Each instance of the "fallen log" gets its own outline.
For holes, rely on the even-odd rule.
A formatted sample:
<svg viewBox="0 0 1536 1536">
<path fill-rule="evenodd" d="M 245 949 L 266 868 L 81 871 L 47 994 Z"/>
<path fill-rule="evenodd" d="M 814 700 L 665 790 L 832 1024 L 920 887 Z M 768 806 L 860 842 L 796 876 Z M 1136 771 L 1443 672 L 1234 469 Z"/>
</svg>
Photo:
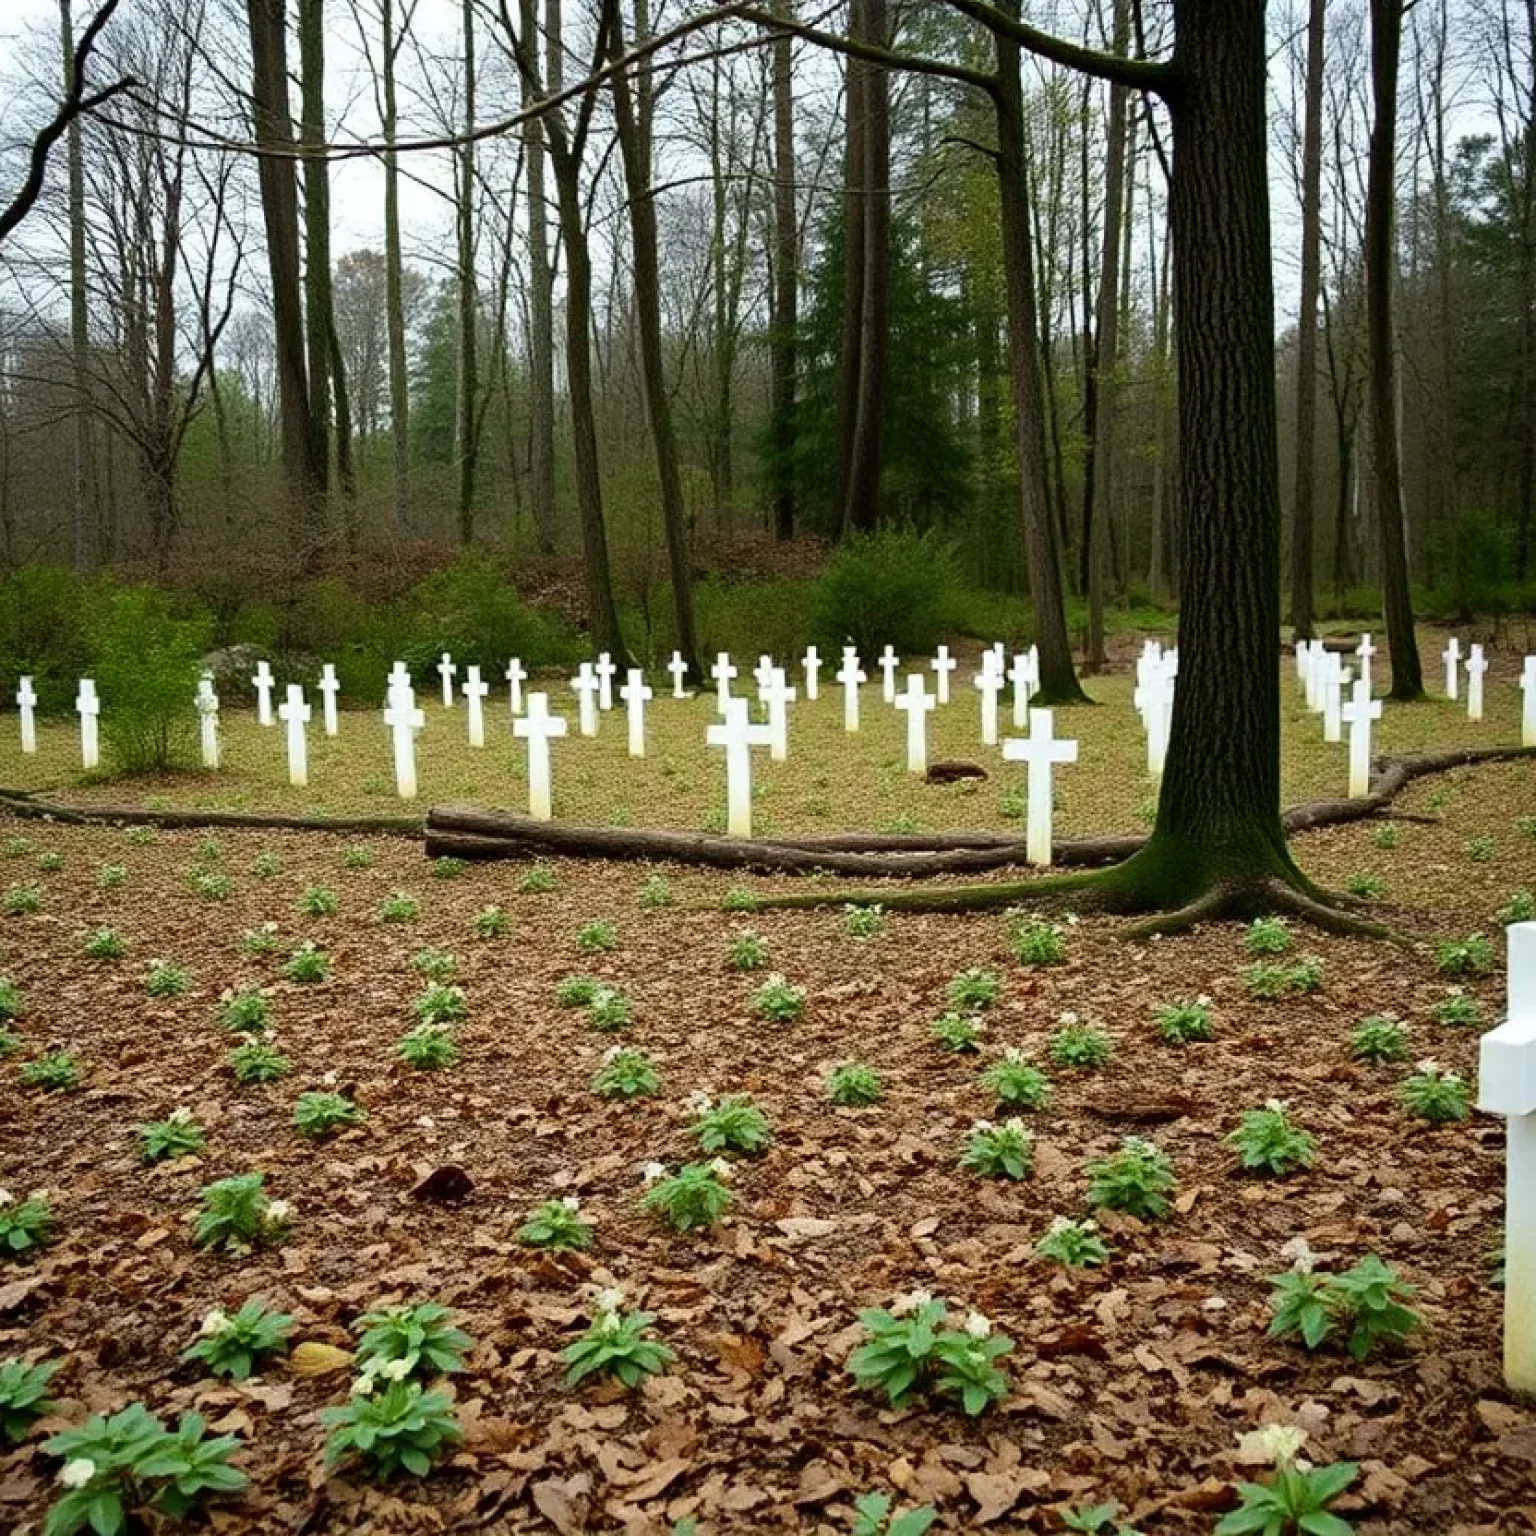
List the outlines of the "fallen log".
<svg viewBox="0 0 1536 1536">
<path fill-rule="evenodd" d="M 313 832 L 422 836 L 424 822 L 418 817 L 358 817 L 300 816 L 275 813 L 252 813 L 209 810 L 150 810 L 138 807 L 103 805 L 66 805 L 26 791 L 0 789 L 0 811 L 14 815 L 72 825 L 150 825 L 170 830 L 216 828 Z"/>
</svg>

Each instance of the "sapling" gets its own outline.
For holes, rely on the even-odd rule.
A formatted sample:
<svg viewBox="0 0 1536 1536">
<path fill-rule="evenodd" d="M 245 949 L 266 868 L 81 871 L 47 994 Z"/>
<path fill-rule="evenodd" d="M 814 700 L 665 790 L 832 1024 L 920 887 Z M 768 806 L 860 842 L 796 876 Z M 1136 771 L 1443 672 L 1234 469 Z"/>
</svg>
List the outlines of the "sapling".
<svg viewBox="0 0 1536 1536">
<path fill-rule="evenodd" d="M 805 989 L 791 984 L 781 974 L 771 974 L 753 995 L 753 1005 L 760 1016 L 773 1022 L 786 1023 L 796 1021 L 802 1017 L 805 1005 Z"/>
<path fill-rule="evenodd" d="M 1008 931 L 1008 947 L 1020 964 L 1029 967 L 1047 967 L 1063 963 L 1066 957 L 1066 931 L 1060 926 L 1033 914 L 1015 914 L 1010 919 Z"/>
<path fill-rule="evenodd" d="M 920 1506 L 892 1513 L 892 1501 L 888 1495 L 871 1491 L 854 1499 L 855 1519 L 848 1536 L 923 1536 L 937 1519 L 937 1512 L 929 1506 Z"/>
<path fill-rule="evenodd" d="M 452 984 L 430 983 L 412 1000 L 412 1013 L 420 1024 L 458 1024 L 468 1015 L 463 988 Z"/>
<path fill-rule="evenodd" d="M 765 1150 L 772 1138 L 769 1122 L 761 1109 L 747 1095 L 726 1095 L 716 1103 L 707 1094 L 697 1093 L 690 1098 L 689 1105 L 695 1116 L 690 1131 L 704 1153 L 734 1152 L 756 1154 Z"/>
<path fill-rule="evenodd" d="M 668 1176 L 664 1165 L 657 1163 L 648 1164 L 642 1173 L 646 1191 L 641 1201 L 642 1209 L 660 1215 L 675 1231 L 684 1232 L 713 1226 L 732 1204 L 732 1194 L 725 1182 L 729 1174 L 729 1164 L 717 1157 L 709 1164 L 685 1164 L 677 1174 Z"/>
<path fill-rule="evenodd" d="M 243 1252 L 280 1241 L 287 1232 L 291 1217 L 291 1207 L 287 1201 L 269 1199 L 265 1192 L 265 1176 L 259 1172 L 225 1178 L 204 1187 L 200 1194 L 203 1206 L 194 1219 L 194 1243 L 199 1246 L 223 1247 L 233 1252 Z"/>
<path fill-rule="evenodd" d="M 1355 1463 L 1345 1462 L 1314 1468 L 1298 1456 L 1307 1434 L 1299 1428 L 1269 1423 L 1243 1441 L 1257 1441 L 1256 1448 L 1276 1467 L 1274 1477 L 1266 1483 L 1238 1481 L 1239 1507 L 1225 1515 L 1215 1526 L 1214 1536 L 1349 1536 L 1353 1526 L 1328 1508 L 1355 1480 L 1359 1470 Z"/>
<path fill-rule="evenodd" d="M 1374 1015 L 1361 1020 L 1351 1037 L 1351 1054 L 1355 1059 L 1375 1064 L 1383 1064 L 1405 1059 L 1410 1051 L 1407 1035 L 1399 1020 L 1387 1015 Z"/>
<path fill-rule="evenodd" d="M 390 1377 L 389 1367 L 403 1365 L 404 1369 L 394 1379 L 409 1375 L 424 1380 L 440 1375 L 462 1371 L 464 1358 L 473 1346 L 473 1340 L 454 1324 L 452 1311 L 440 1304 L 430 1301 L 375 1310 L 362 1315 L 353 1326 L 359 1337 L 356 1362 L 365 1375 Z"/>
<path fill-rule="evenodd" d="M 87 936 L 83 948 L 88 958 L 99 960 L 112 960 L 121 958 L 127 951 L 127 943 L 116 930 L 110 927 L 105 926 L 94 930 Z"/>
<path fill-rule="evenodd" d="M 227 990 L 221 994 L 218 1022 L 221 1028 L 237 1034 L 253 1034 L 264 1033 L 271 1027 L 272 1013 L 272 999 L 261 987 L 249 986 L 236 991 Z"/>
<path fill-rule="evenodd" d="M 884 909 L 879 904 L 863 905 L 849 903 L 844 906 L 844 930 L 851 937 L 862 939 L 875 937 L 884 931 L 886 921 Z"/>
<path fill-rule="evenodd" d="M 1033 1138 L 1021 1119 L 1014 1117 L 999 1125 L 985 1119 L 974 1122 L 968 1139 L 959 1161 L 960 1167 L 984 1177 L 1022 1180 L 1029 1175 L 1033 1157 Z"/>
<path fill-rule="evenodd" d="M 481 909 L 474 918 L 474 926 L 477 936 L 483 939 L 492 939 L 502 937 L 508 932 L 508 921 L 504 912 L 499 906 L 492 905 Z"/>
<path fill-rule="evenodd" d="M 970 968 L 953 977 L 946 987 L 946 999 L 951 1008 L 961 1013 L 974 1013 L 983 1011 L 993 1006 L 1001 996 L 1002 982 L 994 972 L 980 968 Z"/>
<path fill-rule="evenodd" d="M 983 1028 L 980 1020 L 954 1012 L 945 1012 L 930 1027 L 930 1035 L 944 1049 L 954 1053 L 974 1053 L 979 1049 L 978 1040 Z"/>
<path fill-rule="evenodd" d="M 452 1066 L 457 1059 L 458 1050 L 449 1027 L 441 1024 L 424 1023 L 418 1025 L 400 1037 L 395 1046 L 396 1055 L 411 1067 L 420 1070 L 440 1070 Z"/>
<path fill-rule="evenodd" d="M 873 1068 L 855 1061 L 845 1061 L 834 1066 L 828 1073 L 825 1080 L 825 1091 L 834 1104 L 845 1107 L 869 1107 L 879 1102 L 883 1094 L 883 1086 L 879 1075 Z"/>
<path fill-rule="evenodd" d="M 1196 998 L 1160 1005 L 1155 1011 L 1155 1022 L 1160 1037 L 1171 1044 L 1183 1044 L 1196 1041 L 1208 1041 L 1212 1038 L 1211 1015 L 1211 999 L 1202 993 Z"/>
<path fill-rule="evenodd" d="M 177 963 L 164 959 L 154 959 L 149 962 L 146 974 L 145 987 L 150 997 L 165 998 L 180 995 L 189 990 L 191 983 L 189 973 Z"/>
<path fill-rule="evenodd" d="M 768 963 L 768 948 L 763 939 L 754 932 L 746 931 L 733 937 L 727 949 L 727 961 L 733 969 L 744 972 L 759 970 Z"/>
<path fill-rule="evenodd" d="M 26 1085 L 40 1088 L 47 1092 L 68 1092 L 78 1087 L 81 1079 L 81 1068 L 75 1056 L 67 1050 L 51 1050 L 21 1065 L 21 1078 Z"/>
<path fill-rule="evenodd" d="M 8 1190 L 0 1190 L 0 1259 L 17 1257 L 45 1244 L 51 1238 L 54 1220 L 51 1204 L 43 1194 L 35 1192 L 18 1202 Z"/>
<path fill-rule="evenodd" d="M 580 1199 L 573 1195 L 543 1202 L 535 1209 L 529 1219 L 519 1230 L 519 1240 L 527 1246 L 560 1250 L 589 1248 L 592 1241 L 592 1226 L 580 1218 Z"/>
<path fill-rule="evenodd" d="M 362 1124 L 366 1121 L 366 1113 L 354 1102 L 343 1094 L 332 1091 L 311 1091 L 301 1094 L 295 1102 L 293 1124 L 298 1133 L 310 1139 L 322 1139 L 337 1131 Z"/>
<path fill-rule="evenodd" d="M 675 899 L 669 882 L 660 874 L 653 874 L 646 879 L 641 888 L 638 899 L 640 907 L 645 910 L 654 910 L 672 906 Z"/>
<path fill-rule="evenodd" d="M 420 904 L 414 897 L 406 893 L 397 891 L 384 899 L 377 908 L 377 914 L 381 922 L 390 923 L 400 923 L 414 921 L 420 914 Z"/>
<path fill-rule="evenodd" d="M 100 888 L 112 889 L 124 886 L 128 880 L 128 869 L 121 864 L 107 863 L 98 868 L 97 883 Z"/>
<path fill-rule="evenodd" d="M 1237 1150 L 1240 1167 L 1281 1178 L 1298 1169 L 1310 1168 L 1315 1160 L 1315 1140 L 1307 1131 L 1291 1123 L 1284 1102 L 1272 1098 L 1261 1108 L 1244 1112 L 1236 1129 L 1225 1138 Z"/>
<path fill-rule="evenodd" d="M 13 885 L 6 889 L 1 900 L 5 914 L 13 916 L 30 915 L 41 911 L 42 897 L 40 889 L 35 885 Z"/>
<path fill-rule="evenodd" d="M 1119 1211 L 1145 1220 L 1165 1218 L 1170 1209 L 1169 1197 L 1178 1186 L 1170 1160 L 1156 1145 L 1140 1137 L 1128 1136 L 1115 1153 L 1089 1162 L 1086 1169 L 1089 1180 L 1088 1200 L 1091 1206 Z"/>
<path fill-rule="evenodd" d="M 334 915 L 339 909 L 339 900 L 333 891 L 322 887 L 309 887 L 300 896 L 297 903 L 297 909 L 302 916 L 319 917 Z"/>
<path fill-rule="evenodd" d="M 981 1073 L 978 1082 L 992 1094 L 998 1105 L 1034 1112 L 1044 1107 L 1051 1095 L 1051 1085 L 1046 1075 L 1037 1067 L 1026 1061 L 1018 1047 L 1008 1047 L 1001 1058 Z"/>
<path fill-rule="evenodd" d="M 1035 1245 L 1035 1251 L 1044 1257 L 1053 1259 L 1069 1268 L 1097 1267 L 1109 1262 L 1110 1250 L 1098 1233 L 1098 1224 L 1090 1219 L 1078 1221 L 1065 1217 L 1056 1217 L 1045 1234 Z"/>
<path fill-rule="evenodd" d="M 516 888 L 520 894 L 538 894 L 551 892 L 556 889 L 556 880 L 553 872 L 547 865 L 537 864 L 528 869 L 520 878 Z"/>
<path fill-rule="evenodd" d="M 598 1293 L 593 1320 L 585 1332 L 561 1352 L 567 1366 L 566 1385 L 575 1385 L 590 1375 L 613 1376 L 626 1387 L 635 1388 L 648 1376 L 660 1373 L 675 1358 L 672 1351 L 648 1335 L 656 1314 L 642 1311 L 623 1313 L 623 1293 L 614 1287 Z"/>
<path fill-rule="evenodd" d="M 1051 1061 L 1059 1066 L 1084 1069 L 1096 1069 L 1105 1066 L 1113 1055 L 1113 1042 L 1107 1033 L 1092 1026 L 1081 1024 L 1074 1014 L 1061 1015 L 1059 1026 L 1049 1039 L 1047 1049 Z"/>
<path fill-rule="evenodd" d="M 176 1108 L 163 1121 L 142 1123 L 137 1129 L 141 1161 L 149 1164 L 193 1154 L 203 1149 L 207 1133 L 186 1108 Z"/>
<path fill-rule="evenodd" d="M 1468 1028 L 1482 1028 L 1483 1014 L 1480 1005 L 1459 987 L 1454 987 L 1448 990 L 1447 997 L 1432 1007 L 1432 1016 L 1437 1023 L 1447 1027 Z"/>
<path fill-rule="evenodd" d="M 436 947 L 428 947 L 415 952 L 410 959 L 411 969 L 428 981 L 446 983 L 452 981 L 457 969 L 456 957 L 452 953 Z"/>
<path fill-rule="evenodd" d="M 1287 952 L 1292 942 L 1289 929 L 1282 919 L 1267 917 L 1254 919 L 1245 933 L 1244 942 L 1247 953 L 1255 955 L 1272 955 Z"/>
<path fill-rule="evenodd" d="M 587 1006 L 587 1017 L 593 1027 L 601 1032 L 617 1032 L 627 1027 L 632 1021 L 632 1009 L 628 999 L 621 989 L 605 985 L 597 988 Z"/>
<path fill-rule="evenodd" d="M 579 929 L 576 938 L 576 946 L 583 954 L 594 954 L 610 951 L 617 946 L 618 938 L 616 926 L 609 920 L 594 920 L 586 923 Z"/>
<path fill-rule="evenodd" d="M 947 1304 L 920 1291 L 899 1299 L 890 1309 L 869 1309 L 858 1313 L 867 1338 L 849 1357 L 848 1368 L 858 1387 L 883 1393 L 893 1407 L 903 1407 L 921 1391 L 956 1399 L 967 1416 L 975 1417 L 1008 1394 L 1009 1378 L 998 1362 L 1014 1348 L 1009 1336 L 993 1332 L 992 1321 L 976 1311 L 969 1313 L 961 1328 L 947 1327 Z"/>
<path fill-rule="evenodd" d="M 644 1052 L 638 1049 L 614 1046 L 605 1054 L 602 1064 L 591 1083 L 593 1091 L 603 1097 L 630 1098 L 655 1094 L 660 1088 L 660 1076 Z"/>
<path fill-rule="evenodd" d="M 233 1314 L 216 1307 L 206 1314 L 200 1327 L 197 1341 L 182 1353 L 181 1360 L 202 1362 L 212 1376 L 245 1381 L 271 1358 L 286 1352 L 287 1340 L 294 1320 L 290 1315 L 268 1310 L 261 1297 L 249 1297 Z"/>
<path fill-rule="evenodd" d="M 55 1406 L 47 1395 L 49 1385 L 60 1366 L 54 1362 L 44 1362 L 31 1366 L 18 1358 L 0 1360 L 0 1440 L 13 1445 L 25 1439 L 35 1421 L 52 1413 Z"/>
<path fill-rule="evenodd" d="M 420 1478 L 429 1475 L 434 1462 L 462 1438 L 462 1430 L 453 1414 L 450 1396 L 441 1390 L 427 1390 L 418 1381 L 385 1379 L 382 1389 L 372 1376 L 359 1377 L 346 1406 L 322 1409 L 320 1419 L 332 1430 L 326 1442 L 326 1465 L 332 1468 L 352 1458 L 383 1481 L 405 1471 Z"/>
<path fill-rule="evenodd" d="M 1487 939 L 1482 934 L 1473 934 L 1461 940 L 1440 941 L 1436 946 L 1435 953 L 1436 970 L 1442 975 L 1451 976 L 1485 975 L 1492 969 L 1494 962 L 1493 950 Z"/>
<path fill-rule="evenodd" d="M 291 1070 L 291 1061 L 281 1053 L 271 1040 L 251 1036 L 230 1050 L 225 1060 L 238 1085 L 247 1086 L 275 1081 L 287 1075 Z"/>
<path fill-rule="evenodd" d="M 1399 1095 L 1406 1108 L 1415 1116 L 1433 1123 L 1459 1122 L 1468 1119 L 1471 1103 L 1471 1087 L 1460 1075 L 1442 1069 L 1433 1059 L 1418 1062 L 1416 1071 L 1400 1084 Z"/>
<path fill-rule="evenodd" d="M 1414 1289 L 1399 1281 L 1396 1272 L 1371 1253 L 1349 1270 L 1338 1274 L 1295 1270 L 1272 1276 L 1270 1337 L 1299 1337 L 1308 1350 L 1316 1350 L 1337 1331 L 1347 1331 L 1348 1352 L 1359 1362 L 1366 1359 L 1379 1341 L 1399 1342 L 1422 1326 L 1418 1315 L 1405 1305 Z"/>
</svg>

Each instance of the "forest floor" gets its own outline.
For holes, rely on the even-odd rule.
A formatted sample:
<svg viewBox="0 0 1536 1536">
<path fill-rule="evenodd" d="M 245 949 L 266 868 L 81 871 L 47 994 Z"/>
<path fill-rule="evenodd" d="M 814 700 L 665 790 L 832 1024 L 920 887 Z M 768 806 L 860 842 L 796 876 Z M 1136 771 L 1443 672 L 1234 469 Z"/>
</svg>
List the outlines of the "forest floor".
<svg viewBox="0 0 1536 1536">
<path fill-rule="evenodd" d="M 1311 1461 L 1358 1460 L 1362 1474 L 1336 1508 L 1368 1536 L 1507 1536 L 1536 1529 L 1536 1415 L 1500 1385 L 1500 1293 L 1490 1280 L 1501 1231 L 1504 1126 L 1489 1116 L 1436 1127 L 1408 1116 L 1397 1090 L 1421 1056 L 1472 1077 L 1479 1030 L 1435 1023 L 1431 1010 L 1461 985 L 1489 1025 L 1503 1005 L 1501 905 L 1536 880 L 1536 770 L 1518 761 L 1425 778 L 1405 791 L 1400 809 L 1436 820 L 1346 825 L 1296 839 L 1302 866 L 1332 886 L 1365 869 L 1383 878 L 1385 916 L 1426 939 L 1487 933 L 1497 958 L 1489 975 L 1449 982 L 1431 955 L 1297 930 L 1291 952 L 1321 958 L 1321 990 L 1265 1003 L 1246 994 L 1244 932 L 1232 924 L 1130 946 L 1109 918 L 1067 923 L 1064 963 L 1028 970 L 1011 957 L 1001 916 L 892 916 L 872 938 L 851 937 L 841 911 L 724 913 L 719 902 L 740 877 L 665 869 L 675 905 L 642 908 L 643 867 L 552 861 L 553 890 L 522 892 L 525 864 L 484 864 L 438 880 L 409 839 L 124 830 L 7 822 L 0 885 L 36 885 L 39 910 L 0 919 L 0 966 L 26 999 L 0 1079 L 0 1186 L 49 1192 L 58 1232 L 38 1256 L 0 1263 L 0 1354 L 61 1362 L 54 1415 L 0 1460 L 0 1528 L 34 1532 L 57 1487 L 45 1433 L 139 1398 L 163 1416 L 192 1407 L 243 1441 L 248 1493 L 214 1509 L 215 1531 L 618 1531 L 657 1536 L 693 1516 L 701 1534 L 849 1531 L 854 1496 L 872 1489 L 939 1510 L 938 1531 L 1058 1532 L 1068 1509 L 1115 1500 L 1146 1536 L 1209 1531 L 1245 1476 L 1239 1437 L 1274 1420 L 1304 1427 Z M 296 1318 L 293 1339 L 347 1347 L 354 1318 L 374 1305 L 431 1298 L 451 1306 L 476 1345 L 452 1388 L 467 1438 L 431 1479 L 379 1486 L 322 1466 L 321 1408 L 347 1401 L 346 1375 L 300 1376 L 281 1362 L 247 1384 L 222 1384 L 177 1361 L 209 1309 L 257 1295 Z M 985 1313 L 1014 1340 L 1007 1397 L 976 1420 L 936 1405 L 891 1412 L 845 1374 L 859 1312 L 919 1287 Z M 1367 1359 L 1267 1338 L 1269 1276 L 1288 1268 L 1299 1236 L 1331 1270 L 1376 1253 L 1415 1287 L 1423 1331 Z M 764 1155 L 733 1159 L 734 1206 L 715 1230 L 679 1237 L 638 1209 L 643 1164 L 689 1158 L 687 1097 L 697 1091 L 750 1093 L 774 1130 Z M 1104 1215 L 1109 1264 L 1070 1272 L 1033 1251 L 1055 1216 L 1086 1216 L 1084 1164 L 1134 1132 L 1173 1158 L 1179 1193 L 1165 1222 Z M 998 1112 L 976 1075 L 1008 1045 L 1045 1067 L 1053 1084 L 1025 1182 L 984 1181 L 956 1166 L 972 1122 Z M 637 1390 L 563 1386 L 559 1352 L 591 1317 L 592 1287 L 615 1284 L 648 1310 L 676 1362 Z M 1127 704 L 1071 712 L 1084 761 L 1063 776 L 1063 829 L 1133 827 L 1140 735 Z M 240 1259 L 194 1248 L 187 1222 L 206 1183 L 256 1169 L 295 1212 L 282 1246 Z M 873 826 L 909 807 L 923 826 L 999 824 L 996 780 L 972 800 L 847 771 L 828 775 L 829 826 Z M 455 1067 L 415 1073 L 393 1056 L 421 984 L 410 958 L 428 947 L 452 952 L 468 1006 Z M 1277 1097 L 1318 1140 L 1317 1166 L 1281 1181 L 1239 1176 L 1225 1140 L 1240 1113 Z M 619 773 L 636 822 L 662 818 L 662 756 L 631 773 L 614 721 L 566 783 L 565 814 L 601 817 Z M 288 1078 L 241 1090 L 226 1069 L 221 992 L 269 987 Z M 929 1035 L 951 978 L 969 966 L 1003 978 L 976 1056 L 947 1054 Z M 807 1002 L 798 1024 L 765 1024 L 750 1005 L 763 976 L 731 970 L 726 946 L 749 928 Z M 577 1193 L 595 1236 L 589 1252 L 550 1256 L 519 1245 L 516 1231 L 540 1201 Z M 623 1036 L 598 1033 L 556 1001 L 557 983 L 575 973 L 622 987 L 634 1009 Z M 318 1145 L 293 1130 L 294 1098 L 330 1080 L 354 1095 L 368 1122 Z M 597 1097 L 589 1081 L 616 1037 L 651 1055 L 662 1091 L 626 1104 Z M 145 1168 L 132 1129 L 184 1105 L 208 1130 L 202 1154 Z M 1440 704 L 1386 712 L 1383 747 L 1485 739 Z M 1051 1066 L 1044 1044 L 1066 1011 L 1108 1032 L 1115 1051 L 1098 1072 Z M 1287 798 L 1342 790 L 1343 750 L 1301 745 L 1291 720 Z M 1370 1067 L 1351 1060 L 1351 1030 L 1374 1014 L 1396 1014 L 1411 1040 L 1407 1063 Z M 1199 993 L 1213 1000 L 1214 1039 L 1179 1047 L 1160 1040 L 1154 1008 Z M 870 1109 L 833 1108 L 822 1076 L 848 1058 L 878 1069 L 886 1097 Z M 798 730 L 786 781 L 764 795 L 785 825 L 804 825 L 815 757 Z M 18 1067 L 52 1046 L 73 1052 L 84 1074 L 76 1092 L 25 1089 Z M 307 938 L 330 955 L 332 979 L 312 986 L 281 980 L 281 961 Z M 468 1198 L 443 1204 L 412 1192 L 445 1164 L 473 1180 Z M 235 728 L 236 758 L 272 781 L 279 743 Z M 143 984 L 152 957 L 184 965 L 190 990 L 155 1000 Z M 127 942 L 120 960 L 87 959 L 83 936 L 109 925 Z M 594 919 L 614 923 L 617 947 L 590 956 L 576 937 Z M 383 922 L 378 904 L 400 890 L 420 901 L 414 921 Z M 1490 691 L 1489 741 L 1510 738 L 1504 681 Z M 314 886 L 336 893 L 332 916 L 300 916 L 299 898 Z M 241 935 L 275 923 L 278 953 L 247 956 Z M 494 903 L 508 916 L 504 937 L 477 937 L 475 915 Z M 966 697 L 952 746 L 974 757 L 974 698 Z M 310 805 L 342 809 L 321 757 Z M 717 775 L 692 768 L 693 810 L 712 804 Z M 195 891 L 196 871 L 228 874 L 222 900 Z M 895 746 L 872 730 L 862 752 L 873 769 Z"/>
</svg>

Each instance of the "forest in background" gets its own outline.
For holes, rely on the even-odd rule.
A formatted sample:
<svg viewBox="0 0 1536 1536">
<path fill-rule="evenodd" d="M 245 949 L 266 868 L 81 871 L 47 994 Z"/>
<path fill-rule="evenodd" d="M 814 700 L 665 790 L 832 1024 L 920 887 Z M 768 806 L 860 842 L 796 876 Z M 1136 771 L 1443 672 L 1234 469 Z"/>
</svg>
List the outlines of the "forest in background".
<svg viewBox="0 0 1536 1536">
<path fill-rule="evenodd" d="M 1166 213 L 1168 134 L 1156 100 L 1013 52 L 1016 101 L 976 86 L 1009 68 L 962 6 L 861 0 L 814 15 L 785 0 L 761 13 L 540 0 L 125 0 L 97 40 L 92 79 L 132 76 L 138 87 L 75 123 L 32 218 L 0 248 L 0 544 L 11 629 L 32 624 L 43 592 L 79 614 L 77 580 L 38 565 L 162 581 L 218 642 L 246 639 L 289 653 L 358 644 L 369 622 L 398 626 L 406 609 L 463 615 L 507 580 L 563 620 L 651 657 L 677 644 L 781 648 L 842 623 L 812 596 L 826 548 L 889 532 L 843 562 L 893 586 L 941 547 L 952 555 L 945 624 L 1025 634 L 1030 517 L 1044 534 L 1090 663 L 1105 607 L 1168 604 L 1177 579 L 1177 366 Z M 1536 431 L 1536 9 L 1531 0 L 1314 0 L 1271 7 L 1271 126 L 1281 308 L 1316 315 L 1276 338 L 1291 617 L 1380 611 L 1384 461 L 1397 465 L 1408 564 L 1420 611 L 1452 617 L 1536 606 L 1531 537 Z M 2 163 L 18 181 L 31 133 L 64 88 L 78 18 L 67 1 L 15 51 Z M 1030 5 L 1027 16 L 1109 52 L 1157 55 L 1170 23 L 1161 0 Z M 333 249 L 329 160 L 301 149 L 357 139 L 385 169 L 377 242 Z M 1391 350 L 1383 355 L 1369 321 L 1367 193 L 1384 156 L 1390 163 Z M 1401 29 L 1390 140 L 1382 144 L 1380 48 L 1393 12 Z M 1371 392 L 1387 356 L 1397 444 L 1384 456 Z M 402 228 L 400 183 L 430 187 L 442 214 Z M 474 135 L 570 84 L 570 97 L 506 131 Z M 413 630 L 426 645 L 464 619 L 437 617 Z M 299 159 L 252 158 L 250 143 L 294 147 Z"/>
</svg>

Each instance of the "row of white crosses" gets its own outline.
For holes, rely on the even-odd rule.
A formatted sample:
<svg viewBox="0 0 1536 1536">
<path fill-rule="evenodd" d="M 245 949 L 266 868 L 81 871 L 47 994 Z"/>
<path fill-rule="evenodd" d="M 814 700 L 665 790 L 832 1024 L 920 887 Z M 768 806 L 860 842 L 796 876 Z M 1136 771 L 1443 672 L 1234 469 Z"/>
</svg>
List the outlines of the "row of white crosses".
<svg viewBox="0 0 1536 1536">
<path fill-rule="evenodd" d="M 1324 742 L 1337 743 L 1343 739 L 1343 727 L 1348 726 L 1348 794 L 1353 799 L 1369 794 L 1372 733 L 1374 722 L 1382 717 L 1383 702 L 1372 697 L 1371 660 L 1377 652 L 1369 634 L 1363 634 L 1354 652 L 1358 662 L 1358 675 L 1353 677 L 1351 692 L 1346 699 L 1343 688 L 1352 678 L 1352 669 L 1344 666 L 1338 653 L 1327 651 L 1320 640 L 1297 641 L 1296 654 L 1297 676 L 1306 694 L 1308 707 L 1324 715 Z"/>
<path fill-rule="evenodd" d="M 1482 644 L 1471 643 L 1465 662 L 1461 660 L 1459 636 L 1451 635 L 1441 656 L 1444 667 L 1446 696 L 1450 701 L 1457 702 L 1459 691 L 1459 672 L 1464 666 L 1467 682 L 1466 699 L 1468 719 L 1480 722 L 1484 717 L 1484 677 L 1489 667 Z"/>
</svg>

